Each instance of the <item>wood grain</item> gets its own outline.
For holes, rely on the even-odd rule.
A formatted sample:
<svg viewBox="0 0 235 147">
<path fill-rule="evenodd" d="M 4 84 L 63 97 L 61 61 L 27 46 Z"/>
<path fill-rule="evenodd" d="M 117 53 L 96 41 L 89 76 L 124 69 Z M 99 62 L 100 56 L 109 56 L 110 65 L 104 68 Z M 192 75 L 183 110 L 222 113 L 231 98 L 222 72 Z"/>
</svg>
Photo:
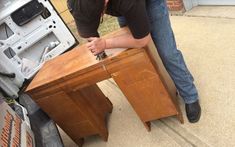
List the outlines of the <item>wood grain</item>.
<svg viewBox="0 0 235 147">
<path fill-rule="evenodd" d="M 107 66 L 107 70 L 113 71 L 112 76 L 132 106 L 143 122 L 148 122 L 156 119 L 163 118 L 169 116 L 176 115 L 177 113 L 175 106 L 171 100 L 171 99 L 158 74 L 151 63 L 146 54 L 144 50 L 143 52 L 131 57 L 123 59 L 124 64 L 121 70 L 114 70 L 114 68 L 112 65 L 111 67 Z"/>
<path fill-rule="evenodd" d="M 108 131 L 106 127 L 105 119 L 107 114 L 112 112 L 112 104 L 104 95 L 101 90 L 97 87 L 96 83 L 109 78 L 112 77 L 116 82 L 149 132 L 151 124 L 150 121 L 170 116 L 177 115 L 182 122 L 182 115 L 175 99 L 176 90 L 174 84 L 167 74 L 162 64 L 154 54 L 152 48 L 130 49 L 113 49 L 107 50 L 108 57 L 104 60 L 98 61 L 96 59 L 85 46 L 80 46 L 46 63 L 35 77 L 26 90 L 29 95 L 41 106 L 43 110 L 49 114 L 72 139 L 80 144 L 83 138 L 91 135 L 98 134 L 106 141 L 108 137 Z M 127 29 L 120 29 L 119 31 L 111 33 L 108 37 L 122 34 L 127 32 Z"/>
</svg>

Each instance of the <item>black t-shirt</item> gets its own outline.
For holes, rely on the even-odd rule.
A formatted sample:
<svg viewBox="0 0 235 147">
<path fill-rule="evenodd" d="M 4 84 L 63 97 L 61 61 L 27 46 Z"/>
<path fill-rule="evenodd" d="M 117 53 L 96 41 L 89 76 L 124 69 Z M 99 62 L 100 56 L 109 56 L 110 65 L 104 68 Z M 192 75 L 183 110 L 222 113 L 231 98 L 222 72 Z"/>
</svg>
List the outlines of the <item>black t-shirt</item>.
<svg viewBox="0 0 235 147">
<path fill-rule="evenodd" d="M 124 16 L 126 20 L 128 26 L 132 34 L 136 39 L 140 39 L 148 35 L 150 31 L 149 22 L 146 10 L 146 0 L 109 0 L 108 4 L 107 5 L 106 13 L 115 16 Z M 86 38 L 92 37 L 99 36 L 97 30 L 99 26 L 101 13 L 103 12 L 104 8 L 104 0 L 103 1 L 99 0 L 68 0 L 68 5 L 69 9 L 73 16 L 76 23 L 79 34 L 83 37 Z"/>
<path fill-rule="evenodd" d="M 148 35 L 150 31 L 149 21 L 148 18 L 146 10 L 146 0 L 109 0 L 106 11 L 107 14 L 114 16 L 124 16 L 126 20 L 128 26 L 132 34 L 136 39 L 140 39 Z"/>
</svg>

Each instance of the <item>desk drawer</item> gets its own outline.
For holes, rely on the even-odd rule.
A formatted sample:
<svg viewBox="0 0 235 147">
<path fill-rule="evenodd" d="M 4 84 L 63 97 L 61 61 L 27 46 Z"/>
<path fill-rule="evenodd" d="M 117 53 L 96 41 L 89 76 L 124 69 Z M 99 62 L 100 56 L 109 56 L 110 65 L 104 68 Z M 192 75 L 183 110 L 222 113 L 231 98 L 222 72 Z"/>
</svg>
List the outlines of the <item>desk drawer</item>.
<svg viewBox="0 0 235 147">
<path fill-rule="evenodd" d="M 89 71 L 83 74 L 78 75 L 74 75 L 68 78 L 63 79 L 66 81 L 63 84 L 66 89 L 66 91 L 76 91 L 85 87 L 96 84 L 96 83 L 109 78 L 112 76 L 110 75 L 109 75 L 105 69 L 105 67 L 100 67 L 94 70 L 90 71 Z"/>
<path fill-rule="evenodd" d="M 28 94 L 33 98 L 31 99 L 35 100 L 45 97 L 52 95 L 61 91 L 62 91 L 62 85 L 58 83 L 52 83 L 54 84 L 49 84 L 45 86 L 44 86 L 41 88 L 37 88 L 30 91 L 27 91 L 27 95 Z"/>
<path fill-rule="evenodd" d="M 117 58 L 112 62 L 107 64 L 106 66 L 105 64 L 107 71 L 107 72 L 111 74 L 127 68 L 129 68 L 129 66 L 133 66 L 133 65 L 137 66 L 141 66 L 142 63 L 150 60 L 146 57 L 146 56 L 145 52 L 139 52 L 139 53 L 129 56 L 125 58 L 120 58 L 122 59 Z"/>
</svg>

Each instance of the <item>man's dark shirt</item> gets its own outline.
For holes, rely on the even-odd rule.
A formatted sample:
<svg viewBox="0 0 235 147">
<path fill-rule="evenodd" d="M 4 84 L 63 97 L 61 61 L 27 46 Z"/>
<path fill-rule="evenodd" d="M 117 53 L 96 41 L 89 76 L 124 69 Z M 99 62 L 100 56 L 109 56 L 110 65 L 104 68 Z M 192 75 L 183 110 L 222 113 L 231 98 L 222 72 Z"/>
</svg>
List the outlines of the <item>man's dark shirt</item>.
<svg viewBox="0 0 235 147">
<path fill-rule="evenodd" d="M 105 13 L 106 13 L 110 15 L 119 17 L 120 16 L 124 16 L 126 20 L 126 22 L 134 38 L 139 39 L 143 38 L 148 35 L 150 31 L 149 22 L 149 21 L 146 10 L 146 0 L 109 0 Z M 96 14 L 101 12 L 104 8 L 102 7 L 104 2 L 98 2 L 102 0 L 68 0 L 68 6 L 70 11 L 74 17 L 80 34 L 81 35 L 86 38 L 98 35 L 97 28 L 98 30 L 99 22 L 99 16 L 102 14 Z M 102 4 L 100 5 L 97 4 Z"/>
<path fill-rule="evenodd" d="M 108 5 L 107 3 L 106 13 L 113 16 L 124 16 L 126 20 L 128 26 L 132 34 L 136 39 L 140 39 L 148 35 L 150 31 L 149 22 L 149 21 L 146 10 L 146 1 L 144 0 L 109 0 Z"/>
</svg>

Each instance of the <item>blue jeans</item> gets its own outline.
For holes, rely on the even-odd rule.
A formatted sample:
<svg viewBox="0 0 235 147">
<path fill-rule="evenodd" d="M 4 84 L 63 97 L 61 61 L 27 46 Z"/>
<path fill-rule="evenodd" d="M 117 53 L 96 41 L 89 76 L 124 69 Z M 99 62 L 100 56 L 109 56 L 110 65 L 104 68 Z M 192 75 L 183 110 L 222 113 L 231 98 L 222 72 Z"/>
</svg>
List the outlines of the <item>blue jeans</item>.
<svg viewBox="0 0 235 147">
<path fill-rule="evenodd" d="M 168 9 L 165 0 L 147 0 L 146 4 L 147 12 L 149 17 L 149 21 L 151 30 L 151 36 L 153 40 L 159 54 L 166 69 L 173 80 L 180 95 L 183 99 L 184 99 L 185 103 L 189 104 L 194 102 L 198 100 L 198 93 L 196 88 L 193 82 L 194 80 L 186 65 L 181 52 L 177 49 L 175 40 L 173 32 L 170 23 Z M 124 17 L 119 17 L 118 20 L 121 27 L 125 26 L 126 22 Z"/>
</svg>

